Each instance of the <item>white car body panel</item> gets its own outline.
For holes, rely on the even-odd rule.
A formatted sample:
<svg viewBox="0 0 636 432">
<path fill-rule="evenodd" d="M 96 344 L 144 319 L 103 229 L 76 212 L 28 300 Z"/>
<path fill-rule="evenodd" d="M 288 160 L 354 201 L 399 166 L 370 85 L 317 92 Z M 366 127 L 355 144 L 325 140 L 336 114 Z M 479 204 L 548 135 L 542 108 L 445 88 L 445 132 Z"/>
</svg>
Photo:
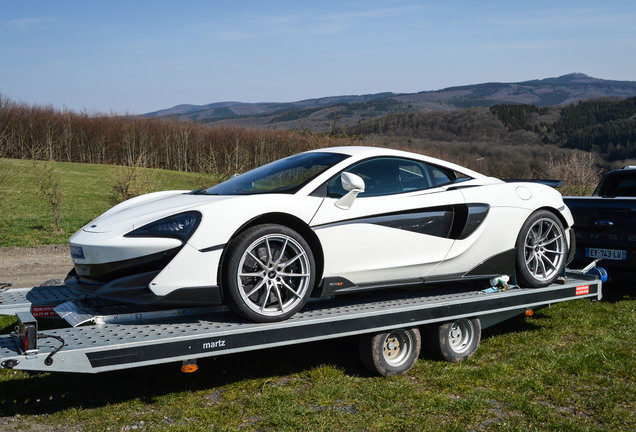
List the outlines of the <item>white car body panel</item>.
<svg viewBox="0 0 636 432">
<path fill-rule="evenodd" d="M 563 206 L 559 192 L 541 185 L 532 183 L 503 183 L 496 185 L 488 186 L 481 188 L 471 188 L 462 190 L 466 200 L 473 202 L 487 202 L 491 205 L 488 218 L 469 238 L 456 241 L 447 257 L 437 270 L 439 274 L 450 273 L 468 263 L 479 262 L 485 258 L 483 250 L 504 251 L 514 248 L 520 228 L 528 217 L 538 208 L 558 208 Z M 568 226 L 572 226 L 575 222 L 566 206 L 561 212 Z M 531 192 L 528 199 L 527 191 Z"/>
<path fill-rule="evenodd" d="M 203 217 L 197 231 L 189 241 L 192 246 L 198 249 L 202 249 L 227 243 L 240 227 L 250 220 L 261 215 L 271 213 L 283 213 L 297 218 L 308 224 L 322 202 L 322 198 L 308 196 L 302 197 L 293 195 L 273 194 L 264 194 L 262 195 L 250 195 L 238 197 L 230 197 L 223 202 L 221 206 L 210 204 L 210 207 L 202 206 L 195 208 L 203 212 Z M 215 196 L 206 198 L 217 198 Z"/>
<path fill-rule="evenodd" d="M 85 259 L 73 258 L 74 264 L 99 264 L 130 259 L 155 253 L 181 246 L 182 242 L 173 238 L 123 237 L 130 231 L 162 217 L 178 213 L 187 209 L 201 211 L 204 215 L 195 235 L 188 241 L 187 245 L 167 267 L 151 282 L 150 289 L 158 295 L 165 295 L 172 290 L 189 286 L 217 285 L 218 266 L 220 257 L 220 251 L 201 252 L 202 249 L 223 245 L 246 221 L 265 213 L 284 213 L 298 218 L 307 224 L 322 202 L 323 198 L 309 197 L 295 197 L 291 195 L 251 195 L 239 198 L 219 196 L 192 196 L 178 190 L 132 206 L 127 206 L 106 216 L 100 216 L 70 238 L 70 245 L 82 245 Z M 222 200 L 222 212 L 208 212 L 207 207 L 217 208 Z M 188 268 L 188 277 L 184 278 L 182 265 Z M 188 199 L 192 201 L 189 206 L 180 204 Z M 106 232 L 99 232 L 91 225 L 96 225 Z M 237 218 L 235 214 L 241 214 L 242 218 Z"/>
<path fill-rule="evenodd" d="M 444 260 L 436 269 L 436 274 L 453 274 L 459 269 L 469 269 L 481 263 L 491 256 L 514 248 L 521 223 L 510 223 L 511 219 L 524 221 L 532 213 L 524 209 L 514 209 L 490 208 L 488 216 L 488 220 L 484 223 L 468 238 L 456 240 Z M 487 255 L 483 251 L 488 251 Z"/>
<path fill-rule="evenodd" d="M 117 261 L 122 261 L 156 253 L 181 246 L 182 242 L 176 239 L 170 238 L 151 238 L 147 237 L 131 238 L 126 238 L 120 234 L 115 234 L 111 232 L 103 233 L 97 233 L 91 232 L 88 236 L 86 231 L 82 230 L 74 234 L 70 239 L 71 246 L 82 244 L 84 259 L 73 257 L 74 264 L 102 264 Z"/>
<path fill-rule="evenodd" d="M 321 242 L 328 246 L 325 250 L 325 277 L 343 277 L 356 284 L 417 278 L 427 275 L 443 259 L 454 241 L 437 237 L 414 234 L 403 231 L 366 224 L 356 224 L 349 226 L 342 226 L 327 230 L 317 231 Z M 427 248 L 421 248 L 422 242 L 427 242 Z M 355 247 L 351 242 L 356 239 Z"/>
<path fill-rule="evenodd" d="M 156 296 L 164 296 L 175 290 L 191 287 L 202 287 L 216 285 L 217 271 L 221 258 L 222 250 L 216 250 L 205 253 L 200 251 L 189 244 L 186 244 L 176 257 L 150 282 L 149 287 Z M 187 268 L 187 277 L 184 277 L 184 268 Z"/>
<path fill-rule="evenodd" d="M 229 199 L 231 197 L 217 196 L 199 196 L 188 195 L 189 191 L 175 191 L 163 196 L 157 196 L 153 199 L 140 202 L 134 205 L 124 206 L 120 208 L 116 207 L 110 210 L 106 216 L 102 215 L 91 222 L 84 227 L 83 231 L 95 233 L 114 232 L 128 232 L 169 215 L 173 215 L 185 211 L 195 209 L 199 206 L 222 201 Z"/>
<path fill-rule="evenodd" d="M 99 221 L 105 220 L 111 216 L 124 210 L 136 207 L 155 201 L 170 197 L 184 194 L 190 192 L 186 190 L 174 190 L 172 191 L 166 191 L 154 192 L 138 196 L 127 200 L 116 205 L 103 213 L 84 227 L 85 230 Z"/>
<path fill-rule="evenodd" d="M 325 257 L 325 277 L 340 276 L 350 280 L 354 283 L 369 283 L 374 281 L 391 280 L 425 276 L 441 261 L 445 258 L 455 240 L 417 233 L 366 223 L 338 223 L 342 221 L 370 218 L 380 214 L 400 213 L 415 208 L 427 208 L 463 202 L 463 197 L 459 191 L 444 191 L 441 187 L 424 192 L 409 193 L 390 197 L 376 197 L 358 198 L 350 210 L 343 210 L 335 206 L 335 199 L 327 198 L 311 223 L 323 245 Z M 399 277 L 395 277 L 398 268 Z"/>
</svg>

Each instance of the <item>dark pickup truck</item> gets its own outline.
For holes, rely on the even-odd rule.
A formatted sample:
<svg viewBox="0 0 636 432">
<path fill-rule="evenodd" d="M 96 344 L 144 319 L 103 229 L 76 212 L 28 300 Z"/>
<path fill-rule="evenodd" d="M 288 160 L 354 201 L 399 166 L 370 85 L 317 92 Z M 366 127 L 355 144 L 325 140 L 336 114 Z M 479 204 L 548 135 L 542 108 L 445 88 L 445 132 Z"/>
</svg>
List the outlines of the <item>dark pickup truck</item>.
<svg viewBox="0 0 636 432">
<path fill-rule="evenodd" d="M 607 173 L 600 183 L 591 197 L 564 197 L 564 201 L 571 211 L 575 220 L 574 229 L 576 236 L 576 253 L 573 265 L 587 265 L 593 260 L 601 258 L 603 261 L 598 265 L 616 272 L 632 272 L 636 270 L 636 166 L 629 166 L 624 168 Z"/>
</svg>

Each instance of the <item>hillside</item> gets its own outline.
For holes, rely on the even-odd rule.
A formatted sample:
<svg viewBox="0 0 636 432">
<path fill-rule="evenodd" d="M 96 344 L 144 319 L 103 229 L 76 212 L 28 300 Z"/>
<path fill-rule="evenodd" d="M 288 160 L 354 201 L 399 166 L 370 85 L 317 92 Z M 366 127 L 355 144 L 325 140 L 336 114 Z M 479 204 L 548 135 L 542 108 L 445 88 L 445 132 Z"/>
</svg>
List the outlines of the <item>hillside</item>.
<svg viewBox="0 0 636 432">
<path fill-rule="evenodd" d="M 481 107 L 441 111 L 394 114 L 362 122 L 353 126 L 339 128 L 335 131 L 345 136 L 360 137 L 365 143 L 402 148 L 430 154 L 457 162 L 476 170 L 503 177 L 531 177 L 545 175 L 546 163 L 551 159 L 563 159 L 574 150 L 590 151 L 597 159 L 597 163 L 606 167 L 619 167 L 636 161 L 636 96 L 621 100 L 594 99 L 561 106 L 538 107 L 526 104 L 499 104 L 489 108 Z"/>
<path fill-rule="evenodd" d="M 253 128 L 281 129 L 285 130 L 298 129 L 317 131 L 328 131 L 336 127 L 355 125 L 364 121 L 392 114 L 427 111 L 446 111 L 474 107 L 489 107 L 499 104 L 529 104 L 539 107 L 568 104 L 576 101 L 597 98 L 613 98 L 622 99 L 636 95 L 636 82 L 605 80 L 575 73 L 558 77 L 514 83 L 484 83 L 409 94 L 382 93 L 362 95 L 336 96 L 285 103 L 256 103 L 222 102 L 205 105 L 180 105 L 167 109 L 145 114 L 146 117 L 176 117 L 205 123 L 238 125 Z"/>
<path fill-rule="evenodd" d="M 327 133 L 310 133 L 306 131 L 280 131 L 184 121 L 178 118 L 102 117 L 79 113 L 57 111 L 49 107 L 34 107 L 0 98 L 0 157 L 139 166 L 214 174 L 219 178 L 249 169 L 278 158 L 310 149 L 331 146 L 358 144 L 376 145 L 411 150 L 454 162 L 487 174 L 503 178 L 564 177 L 560 171 L 550 175 L 549 169 L 585 151 L 588 166 L 594 169 L 633 164 L 636 159 L 636 97 L 621 99 L 594 99 L 561 106 L 542 107 L 526 104 L 500 104 L 489 107 L 475 107 L 462 109 L 400 113 L 369 119 L 347 127 L 337 125 Z M 573 161 L 572 166 L 580 168 L 581 163 Z M 3 172 L 0 162 L 0 184 Z"/>
</svg>

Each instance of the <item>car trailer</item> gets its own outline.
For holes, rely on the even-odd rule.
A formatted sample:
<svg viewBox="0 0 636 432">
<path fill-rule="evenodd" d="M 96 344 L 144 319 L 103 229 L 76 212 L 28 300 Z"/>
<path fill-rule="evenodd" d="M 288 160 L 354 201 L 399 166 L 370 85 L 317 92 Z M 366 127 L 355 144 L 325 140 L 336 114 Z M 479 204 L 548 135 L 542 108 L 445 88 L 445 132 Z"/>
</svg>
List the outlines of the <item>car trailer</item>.
<svg viewBox="0 0 636 432">
<path fill-rule="evenodd" d="M 179 361 L 185 373 L 196 370 L 196 360 L 202 358 L 348 336 L 359 336 L 361 361 L 371 372 L 386 376 L 407 373 L 417 360 L 423 339 L 430 351 L 442 359 L 458 361 L 471 356 L 478 347 L 482 329 L 521 314 L 531 315 L 533 310 L 564 301 L 586 298 L 599 301 L 602 297 L 602 283 L 597 277 L 576 272 L 568 272 L 559 282 L 544 288 L 479 289 L 472 285 L 459 285 L 392 290 L 361 296 L 340 296 L 330 299 L 310 302 L 298 313 L 286 321 L 274 323 L 257 323 L 247 322 L 225 309 L 126 310 L 131 306 L 104 306 L 96 299 L 62 286 L 0 290 L 0 314 L 17 316 L 19 323 L 14 332 L 0 336 L 0 367 L 15 370 L 87 373 L 96 373 Z M 54 310 L 61 315 L 69 315 L 74 327 L 39 331 L 36 317 L 55 315 Z"/>
</svg>

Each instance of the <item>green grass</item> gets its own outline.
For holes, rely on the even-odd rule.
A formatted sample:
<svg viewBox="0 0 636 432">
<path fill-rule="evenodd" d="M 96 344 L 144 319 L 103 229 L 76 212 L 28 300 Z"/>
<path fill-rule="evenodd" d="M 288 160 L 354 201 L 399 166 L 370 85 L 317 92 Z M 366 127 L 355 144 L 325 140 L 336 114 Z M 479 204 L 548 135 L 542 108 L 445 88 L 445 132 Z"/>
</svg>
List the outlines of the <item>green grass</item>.
<svg viewBox="0 0 636 432">
<path fill-rule="evenodd" d="M 603 302 L 571 301 L 538 311 L 533 318 L 518 317 L 485 330 L 480 347 L 474 357 L 458 364 L 437 361 L 424 354 L 406 376 L 390 378 L 372 377 L 363 369 L 358 359 L 356 338 L 348 338 L 199 360 L 200 371 L 190 375 L 181 374 L 178 363 L 93 375 L 40 373 L 0 370 L 0 431 L 29 430 L 113 431 L 120 430 L 219 431 L 387 431 L 613 431 L 636 430 L 636 303 L 633 285 L 628 281 L 607 285 Z M 3 201 L 2 240 L 4 245 L 65 243 L 69 234 L 106 209 L 114 167 L 58 163 L 67 197 L 63 219 L 64 235 L 47 234 L 53 225 L 29 175 L 30 161 L 8 161 L 13 175 L 9 184 L 14 190 L 10 199 Z M 195 175 L 156 171 L 161 188 L 194 188 L 202 180 Z M 15 318 L 0 316 L 0 333 L 7 334 L 15 325 Z M 43 320 L 44 328 L 57 324 Z"/>
<path fill-rule="evenodd" d="M 0 159 L 0 165 L 8 174 L 7 180 L 0 184 L 0 209 L 2 213 L 0 220 L 0 246 L 32 246 L 40 244 L 65 244 L 74 232 L 113 205 L 110 198 L 117 174 L 123 167 L 102 165 L 50 162 L 61 177 L 61 186 L 64 197 L 61 213 L 61 233 L 55 233 L 52 213 L 38 188 L 33 172 L 33 162 L 25 160 Z M 154 190 L 191 189 L 205 186 L 211 179 L 199 174 L 150 169 L 145 170 Z"/>
</svg>

